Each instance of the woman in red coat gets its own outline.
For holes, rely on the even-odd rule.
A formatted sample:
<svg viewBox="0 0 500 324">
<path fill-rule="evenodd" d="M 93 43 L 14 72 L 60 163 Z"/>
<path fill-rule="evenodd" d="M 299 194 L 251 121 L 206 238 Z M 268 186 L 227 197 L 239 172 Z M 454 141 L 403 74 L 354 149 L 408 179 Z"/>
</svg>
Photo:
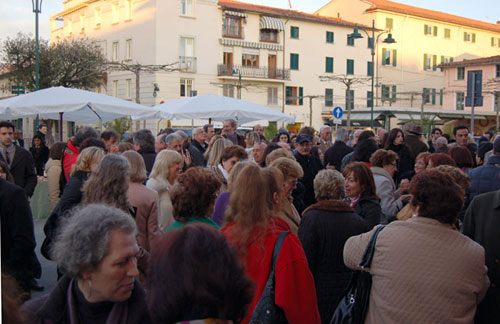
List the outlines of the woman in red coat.
<svg viewBox="0 0 500 324">
<path fill-rule="evenodd" d="M 281 172 L 275 168 L 267 168 L 263 170 L 256 165 L 248 165 L 242 170 L 235 183 L 226 214 L 227 225 L 223 228 L 224 235 L 237 247 L 248 274 L 255 284 L 255 294 L 243 323 L 248 323 L 256 305 L 262 293 L 270 271 L 272 254 L 276 239 L 281 231 L 291 231 L 286 222 L 275 216 L 279 212 L 281 199 L 284 199 L 282 193 L 283 181 Z M 289 323 L 321 323 L 320 319 L 313 276 L 308 267 L 306 257 L 299 240 L 295 234 L 290 233 L 286 236 L 276 263 L 275 274 L 276 287 L 275 292 L 275 302 L 283 311 Z"/>
</svg>

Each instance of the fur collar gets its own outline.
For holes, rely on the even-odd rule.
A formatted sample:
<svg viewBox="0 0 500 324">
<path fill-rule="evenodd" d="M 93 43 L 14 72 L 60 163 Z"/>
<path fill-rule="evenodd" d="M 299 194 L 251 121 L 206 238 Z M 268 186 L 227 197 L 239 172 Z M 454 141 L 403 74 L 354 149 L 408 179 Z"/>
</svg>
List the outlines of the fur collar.
<svg viewBox="0 0 500 324">
<path fill-rule="evenodd" d="M 305 215 L 308 211 L 313 210 L 320 210 L 338 212 L 352 212 L 355 210 L 346 202 L 335 200 L 324 200 L 316 203 L 310 206 L 306 209 L 303 211 L 302 215 Z"/>
</svg>

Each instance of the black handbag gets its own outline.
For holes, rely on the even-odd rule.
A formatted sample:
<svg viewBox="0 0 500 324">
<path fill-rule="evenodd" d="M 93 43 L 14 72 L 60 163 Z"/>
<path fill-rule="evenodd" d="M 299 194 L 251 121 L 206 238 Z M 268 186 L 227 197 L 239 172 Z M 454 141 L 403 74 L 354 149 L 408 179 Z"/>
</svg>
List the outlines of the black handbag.
<svg viewBox="0 0 500 324">
<path fill-rule="evenodd" d="M 342 297 L 335 310 L 332 318 L 329 324 L 360 324 L 364 323 L 368 308 L 372 280 L 371 273 L 364 271 L 356 271 L 353 276 L 349 284 L 344 297 Z M 374 232 L 363 254 L 359 267 L 364 268 L 370 267 L 375 249 L 376 240 L 379 233 L 385 226 L 380 226 Z"/>
<path fill-rule="evenodd" d="M 283 242 L 285 238 L 289 233 L 289 231 L 282 231 L 279 235 L 275 243 L 272 256 L 271 269 L 265 286 L 261 296 L 255 308 L 249 323 L 252 324 L 272 324 L 288 323 L 288 322 L 282 309 L 275 304 L 275 265 Z"/>
</svg>

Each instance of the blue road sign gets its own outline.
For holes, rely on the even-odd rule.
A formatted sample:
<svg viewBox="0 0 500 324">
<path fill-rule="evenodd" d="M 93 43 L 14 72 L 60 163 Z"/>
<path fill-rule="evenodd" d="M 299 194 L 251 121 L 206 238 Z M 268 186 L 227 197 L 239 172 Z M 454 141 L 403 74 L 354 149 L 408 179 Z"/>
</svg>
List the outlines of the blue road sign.
<svg viewBox="0 0 500 324">
<path fill-rule="evenodd" d="M 343 111 L 341 107 L 339 106 L 338 106 L 333 109 L 333 114 L 334 118 L 339 119 L 343 116 Z"/>
</svg>

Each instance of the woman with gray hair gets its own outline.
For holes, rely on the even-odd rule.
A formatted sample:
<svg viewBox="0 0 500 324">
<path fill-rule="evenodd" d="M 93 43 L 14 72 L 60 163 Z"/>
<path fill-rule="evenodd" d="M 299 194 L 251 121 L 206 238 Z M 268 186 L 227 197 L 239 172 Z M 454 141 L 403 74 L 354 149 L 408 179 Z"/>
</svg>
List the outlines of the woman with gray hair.
<svg viewBox="0 0 500 324">
<path fill-rule="evenodd" d="M 144 290 L 135 278 L 138 274 L 135 256 L 139 249 L 135 239 L 136 227 L 133 219 L 123 211 L 109 206 L 92 204 L 77 210 L 65 223 L 52 250 L 52 255 L 64 275 L 49 294 L 29 301 L 23 305 L 22 311 L 28 318 L 28 323 L 126 323 L 130 324 L 141 323 L 149 323 Z"/>
<path fill-rule="evenodd" d="M 347 203 L 343 201 L 345 188 L 344 179 L 341 173 L 335 170 L 326 169 L 319 171 L 314 180 L 315 197 L 318 202 L 308 207 L 304 212 L 298 231 L 298 235 L 306 255 L 309 267 L 314 277 L 320 314 L 323 323 L 328 321 L 334 307 L 345 291 L 353 272 L 344 265 L 343 258 L 343 252 L 344 244 L 349 237 L 360 234 L 367 230 L 363 219 L 354 213 L 354 209 Z"/>
</svg>

